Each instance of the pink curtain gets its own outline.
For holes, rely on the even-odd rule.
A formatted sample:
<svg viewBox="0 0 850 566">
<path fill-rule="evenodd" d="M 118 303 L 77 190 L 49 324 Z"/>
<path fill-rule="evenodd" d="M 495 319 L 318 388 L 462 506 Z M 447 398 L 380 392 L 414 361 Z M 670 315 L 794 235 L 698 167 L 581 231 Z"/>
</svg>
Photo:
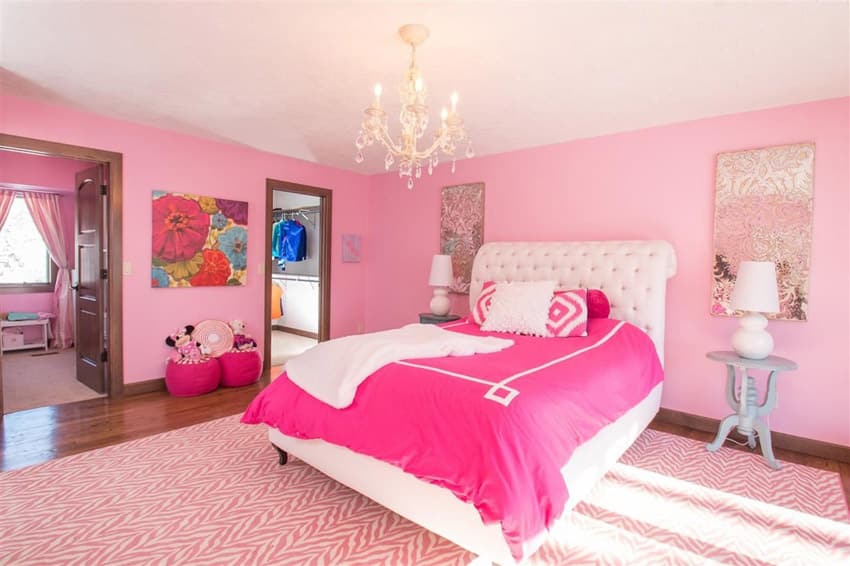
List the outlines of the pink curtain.
<svg viewBox="0 0 850 566">
<path fill-rule="evenodd" d="M 16 191 L 6 190 L 0 190 L 0 228 L 1 230 L 8 216 L 11 206 L 16 195 Z"/>
<path fill-rule="evenodd" d="M 69 348 L 73 343 L 74 336 L 73 327 L 74 318 L 73 311 L 73 303 L 71 295 L 70 272 L 60 211 L 58 195 L 45 193 L 23 192 L 24 198 L 35 224 L 47 247 L 51 258 L 58 267 L 57 277 L 54 290 L 54 304 L 56 311 L 56 320 L 54 336 L 54 344 L 60 348 Z"/>
</svg>

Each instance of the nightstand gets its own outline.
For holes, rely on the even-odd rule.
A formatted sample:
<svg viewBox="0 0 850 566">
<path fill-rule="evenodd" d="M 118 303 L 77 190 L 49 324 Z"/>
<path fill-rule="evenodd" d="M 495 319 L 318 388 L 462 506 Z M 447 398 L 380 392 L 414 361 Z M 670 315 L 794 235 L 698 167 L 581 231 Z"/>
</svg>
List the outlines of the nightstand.
<svg viewBox="0 0 850 566">
<path fill-rule="evenodd" d="M 706 446 L 710 453 L 718 450 L 727 437 L 732 428 L 736 426 L 739 433 L 747 437 L 749 447 L 754 448 L 757 434 L 763 455 L 772 469 L 779 469 L 780 465 L 773 455 L 769 426 L 760 417 L 767 415 L 777 406 L 776 378 L 779 372 L 797 369 L 797 364 L 790 360 L 773 355 L 761 360 L 742 358 L 732 351 L 713 351 L 706 354 L 708 358 L 725 364 L 727 369 L 726 399 L 729 406 L 736 412 L 722 419 L 716 438 Z M 757 404 L 758 393 L 753 378 L 749 374 L 749 369 L 757 369 L 769 371 L 766 393 L 762 405 Z M 741 369 L 740 385 L 736 385 L 737 369 Z"/>
<path fill-rule="evenodd" d="M 461 318 L 459 315 L 449 314 L 443 316 L 437 315 L 430 313 L 419 313 L 419 322 L 422 324 L 438 324 L 455 321 Z"/>
</svg>

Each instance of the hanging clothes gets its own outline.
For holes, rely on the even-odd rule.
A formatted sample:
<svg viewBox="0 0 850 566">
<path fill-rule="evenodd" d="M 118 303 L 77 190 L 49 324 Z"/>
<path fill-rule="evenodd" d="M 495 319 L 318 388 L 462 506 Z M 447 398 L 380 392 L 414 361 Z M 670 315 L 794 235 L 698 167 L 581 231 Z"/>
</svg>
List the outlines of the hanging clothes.
<svg viewBox="0 0 850 566">
<path fill-rule="evenodd" d="M 271 249 L 272 259 L 280 259 L 280 250 L 282 234 L 282 229 L 283 221 L 278 221 L 273 224 L 271 244 Z"/>
<path fill-rule="evenodd" d="M 281 239 L 282 246 L 281 257 L 287 261 L 301 261 L 305 260 L 307 256 L 306 252 L 307 246 L 306 230 L 304 226 L 296 220 L 286 220 L 283 229 L 283 235 Z"/>
<path fill-rule="evenodd" d="M 295 220 L 283 220 L 273 224 L 272 237 L 272 259 L 277 260 L 280 268 L 285 269 L 286 262 L 291 261 L 304 261 L 307 257 L 307 239 L 305 227 L 299 222 Z"/>
</svg>

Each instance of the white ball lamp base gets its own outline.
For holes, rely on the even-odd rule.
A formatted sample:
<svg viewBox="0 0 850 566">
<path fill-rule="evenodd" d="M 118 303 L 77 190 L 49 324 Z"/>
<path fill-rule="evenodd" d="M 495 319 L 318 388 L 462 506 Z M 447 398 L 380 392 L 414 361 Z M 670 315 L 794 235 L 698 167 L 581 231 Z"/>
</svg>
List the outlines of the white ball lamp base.
<svg viewBox="0 0 850 566">
<path fill-rule="evenodd" d="M 768 319 L 758 312 L 746 312 L 741 320 L 739 329 L 732 335 L 732 345 L 735 352 L 743 358 L 759 360 L 767 358 L 772 353 L 774 346 L 773 338 L 766 330 Z"/>
<path fill-rule="evenodd" d="M 438 316 L 445 316 L 450 312 L 451 306 L 451 302 L 448 296 L 448 289 L 441 287 L 434 287 L 433 296 L 430 302 L 430 309 L 432 314 Z"/>
</svg>

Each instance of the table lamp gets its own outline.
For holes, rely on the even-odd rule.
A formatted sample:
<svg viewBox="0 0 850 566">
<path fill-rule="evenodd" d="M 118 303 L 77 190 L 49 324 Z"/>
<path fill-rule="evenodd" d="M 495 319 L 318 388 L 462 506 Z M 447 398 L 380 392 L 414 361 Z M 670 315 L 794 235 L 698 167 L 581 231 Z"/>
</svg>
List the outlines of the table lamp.
<svg viewBox="0 0 850 566">
<path fill-rule="evenodd" d="M 442 255 L 438 254 L 433 256 L 432 261 L 429 279 L 429 285 L 434 287 L 433 296 L 430 302 L 430 307 L 431 313 L 437 316 L 444 316 L 448 314 L 451 308 L 451 302 L 448 296 L 448 289 L 453 281 L 452 258 L 450 255 Z"/>
<path fill-rule="evenodd" d="M 774 313 L 780 311 L 775 266 L 773 262 L 757 261 L 743 261 L 739 266 L 737 277 L 730 301 L 730 308 L 744 311 L 739 328 L 732 336 L 733 349 L 741 357 L 751 359 L 763 359 L 770 355 L 774 346 L 773 338 L 766 330 L 768 319 L 761 313 Z"/>
</svg>

